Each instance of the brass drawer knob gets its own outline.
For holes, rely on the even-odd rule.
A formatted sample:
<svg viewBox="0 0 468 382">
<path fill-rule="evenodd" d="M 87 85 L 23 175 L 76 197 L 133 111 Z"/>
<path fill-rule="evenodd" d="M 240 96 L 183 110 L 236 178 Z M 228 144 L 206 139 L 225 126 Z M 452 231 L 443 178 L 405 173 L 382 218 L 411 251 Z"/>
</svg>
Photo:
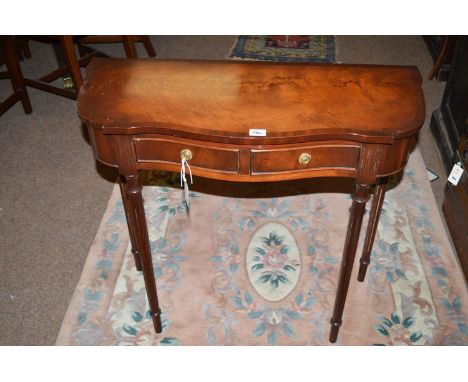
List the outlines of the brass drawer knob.
<svg viewBox="0 0 468 382">
<path fill-rule="evenodd" d="M 311 160 L 311 155 L 307 153 L 301 153 L 298 160 L 300 164 L 305 165 L 303 164 L 308 164 Z"/>
<path fill-rule="evenodd" d="M 190 161 L 192 159 L 193 155 L 190 149 L 184 149 L 180 151 L 181 159 L 185 159 L 186 161 Z"/>
</svg>

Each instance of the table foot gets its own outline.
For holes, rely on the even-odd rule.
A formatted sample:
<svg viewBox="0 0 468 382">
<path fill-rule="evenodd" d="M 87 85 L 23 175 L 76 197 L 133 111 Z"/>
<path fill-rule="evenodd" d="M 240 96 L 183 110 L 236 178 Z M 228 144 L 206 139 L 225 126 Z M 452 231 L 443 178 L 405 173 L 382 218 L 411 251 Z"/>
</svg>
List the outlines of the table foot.
<svg viewBox="0 0 468 382">
<path fill-rule="evenodd" d="M 358 274 L 358 281 L 362 282 L 364 281 L 368 265 L 369 265 L 369 261 L 363 260 L 361 257 L 360 262 L 360 264 Z"/>
<path fill-rule="evenodd" d="M 150 312 L 151 317 L 152 315 L 153 325 L 155 330 L 158 334 L 162 332 L 161 309 L 159 311 L 155 313 L 151 311 Z"/>
<path fill-rule="evenodd" d="M 335 322 L 331 321 L 331 327 L 329 337 L 329 342 L 334 343 L 337 341 L 338 333 L 339 333 L 339 329 L 342 323 L 341 321 Z"/>
</svg>

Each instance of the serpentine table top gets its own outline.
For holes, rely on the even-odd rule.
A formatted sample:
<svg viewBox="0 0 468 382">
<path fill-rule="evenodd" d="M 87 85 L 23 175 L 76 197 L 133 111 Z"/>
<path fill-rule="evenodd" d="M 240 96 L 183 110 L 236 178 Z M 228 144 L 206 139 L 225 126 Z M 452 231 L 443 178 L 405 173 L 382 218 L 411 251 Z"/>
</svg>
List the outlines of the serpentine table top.
<svg viewBox="0 0 468 382">
<path fill-rule="evenodd" d="M 78 97 L 78 114 L 88 127 L 95 156 L 101 162 L 118 168 L 122 193 L 136 265 L 143 273 L 155 330 L 160 333 L 162 328 L 138 172 L 142 169 L 158 169 L 177 171 L 189 164 L 193 174 L 222 180 L 251 182 L 287 180 L 323 176 L 343 176 L 357 179 L 346 237 L 334 311 L 331 318 L 330 342 L 336 341 L 343 311 L 365 206 L 368 199 L 370 186 L 376 185 L 358 276 L 362 282 L 368 265 L 388 176 L 403 170 L 425 116 L 425 106 L 420 77 L 417 67 L 360 65 L 181 60 L 121 59 L 97 58 L 88 65 L 86 78 Z"/>
</svg>

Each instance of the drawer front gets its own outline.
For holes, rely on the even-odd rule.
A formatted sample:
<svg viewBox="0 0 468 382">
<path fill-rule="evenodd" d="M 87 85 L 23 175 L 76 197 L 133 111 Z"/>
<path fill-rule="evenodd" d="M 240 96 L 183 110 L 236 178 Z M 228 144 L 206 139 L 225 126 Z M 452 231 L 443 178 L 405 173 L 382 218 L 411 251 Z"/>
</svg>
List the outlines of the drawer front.
<svg viewBox="0 0 468 382">
<path fill-rule="evenodd" d="M 360 146 L 354 145 L 318 144 L 316 145 L 295 149 L 277 149 L 255 150 L 251 150 L 251 173 L 254 174 L 268 173 L 297 172 L 314 169 L 337 168 L 355 169 L 358 163 Z"/>
<path fill-rule="evenodd" d="M 190 150 L 192 157 L 188 162 L 191 167 L 195 167 L 223 172 L 234 173 L 238 173 L 239 169 L 239 150 L 233 149 L 224 149 L 207 147 L 196 145 L 192 143 L 186 144 L 179 141 L 177 142 L 164 139 L 146 138 L 134 139 L 137 158 L 138 162 L 162 162 L 181 165 L 181 154 L 182 150 Z"/>
</svg>

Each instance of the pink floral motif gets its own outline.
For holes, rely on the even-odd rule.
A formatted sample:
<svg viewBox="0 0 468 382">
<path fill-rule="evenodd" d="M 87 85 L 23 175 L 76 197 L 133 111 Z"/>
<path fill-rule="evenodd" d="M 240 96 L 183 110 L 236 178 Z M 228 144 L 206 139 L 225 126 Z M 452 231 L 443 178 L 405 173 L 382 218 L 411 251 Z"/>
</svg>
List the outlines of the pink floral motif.
<svg viewBox="0 0 468 382">
<path fill-rule="evenodd" d="M 269 247 L 263 247 L 266 253 L 263 257 L 263 265 L 276 270 L 283 269 L 286 264 L 288 263 L 289 259 L 288 255 L 285 253 L 281 253 L 278 247 L 273 248 Z"/>
</svg>

